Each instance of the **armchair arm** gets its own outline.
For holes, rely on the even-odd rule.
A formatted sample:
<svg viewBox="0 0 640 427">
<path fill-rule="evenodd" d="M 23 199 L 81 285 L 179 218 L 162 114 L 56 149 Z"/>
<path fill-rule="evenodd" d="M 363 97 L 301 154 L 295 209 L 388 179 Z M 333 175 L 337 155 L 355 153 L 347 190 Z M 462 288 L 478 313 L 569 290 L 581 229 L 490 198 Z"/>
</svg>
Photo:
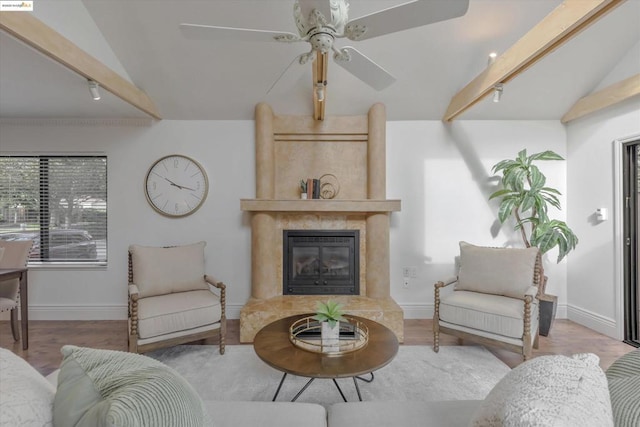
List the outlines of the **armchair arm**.
<svg viewBox="0 0 640 427">
<path fill-rule="evenodd" d="M 539 290 L 536 286 L 530 286 L 525 293 L 524 297 L 531 296 L 533 300 L 534 299 L 537 297 Z"/>
<path fill-rule="evenodd" d="M 226 285 L 221 281 L 217 281 L 214 276 L 206 275 L 205 274 L 204 278 L 207 283 L 219 289 L 220 294 L 221 312 L 221 319 L 226 320 Z"/>
<path fill-rule="evenodd" d="M 129 335 L 132 336 L 137 337 L 138 333 L 138 309 L 139 289 L 135 284 L 129 283 L 128 288 L 129 299 L 128 304 L 129 330 Z"/>
<path fill-rule="evenodd" d="M 128 286 L 128 294 L 131 299 L 137 301 L 139 297 L 139 290 L 137 286 L 137 285 L 130 283 Z"/>
<path fill-rule="evenodd" d="M 434 286 L 436 289 L 448 286 L 458 281 L 458 278 L 456 277 L 451 277 L 443 281 L 439 281 L 434 284 Z"/>
</svg>

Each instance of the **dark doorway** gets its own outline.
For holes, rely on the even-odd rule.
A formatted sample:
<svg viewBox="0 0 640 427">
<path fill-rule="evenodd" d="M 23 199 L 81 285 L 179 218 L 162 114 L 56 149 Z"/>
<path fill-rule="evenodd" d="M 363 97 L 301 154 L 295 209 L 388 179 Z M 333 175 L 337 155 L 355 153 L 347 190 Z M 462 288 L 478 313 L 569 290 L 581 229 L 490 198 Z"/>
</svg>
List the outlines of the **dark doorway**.
<svg viewBox="0 0 640 427">
<path fill-rule="evenodd" d="M 624 288 L 625 342 L 640 348 L 640 275 L 639 268 L 640 260 L 639 241 L 640 219 L 640 139 L 623 143 L 623 196 L 624 250 Z"/>
</svg>

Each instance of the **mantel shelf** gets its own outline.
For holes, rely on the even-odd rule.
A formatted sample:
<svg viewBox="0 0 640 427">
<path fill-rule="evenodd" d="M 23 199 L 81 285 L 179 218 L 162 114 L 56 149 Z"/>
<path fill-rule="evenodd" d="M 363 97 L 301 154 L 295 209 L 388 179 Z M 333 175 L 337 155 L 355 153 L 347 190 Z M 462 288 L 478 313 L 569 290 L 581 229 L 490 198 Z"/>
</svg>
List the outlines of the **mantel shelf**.
<svg viewBox="0 0 640 427">
<path fill-rule="evenodd" d="M 401 200 L 378 200 L 368 199 L 356 200 L 316 199 L 306 200 L 302 199 L 298 200 L 250 199 L 241 199 L 241 210 L 255 212 L 305 212 L 309 213 L 318 212 L 347 213 L 377 213 L 401 211 Z"/>
</svg>

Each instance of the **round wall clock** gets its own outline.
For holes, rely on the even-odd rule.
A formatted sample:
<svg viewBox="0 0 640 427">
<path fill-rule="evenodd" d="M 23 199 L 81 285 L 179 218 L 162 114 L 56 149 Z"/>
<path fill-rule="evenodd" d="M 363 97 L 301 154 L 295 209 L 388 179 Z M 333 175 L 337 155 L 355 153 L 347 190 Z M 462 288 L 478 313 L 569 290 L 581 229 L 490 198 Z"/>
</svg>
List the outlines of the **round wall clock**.
<svg viewBox="0 0 640 427">
<path fill-rule="evenodd" d="M 205 200 L 208 192 L 208 179 L 205 171 L 199 163 L 189 157 L 174 154 L 161 158 L 154 163 L 147 173 L 145 180 L 145 195 L 151 206 L 160 214 L 171 217 L 183 217 L 191 214 L 201 207 Z"/>
</svg>

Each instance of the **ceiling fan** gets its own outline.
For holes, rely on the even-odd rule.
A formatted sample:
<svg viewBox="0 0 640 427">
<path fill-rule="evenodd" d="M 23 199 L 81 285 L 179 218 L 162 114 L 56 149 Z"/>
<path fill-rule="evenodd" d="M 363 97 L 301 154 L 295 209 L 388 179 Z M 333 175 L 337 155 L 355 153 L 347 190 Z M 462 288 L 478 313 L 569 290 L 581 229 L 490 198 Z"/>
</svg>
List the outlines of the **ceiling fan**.
<svg viewBox="0 0 640 427">
<path fill-rule="evenodd" d="M 298 56 L 292 61 L 303 64 L 314 58 L 319 65 L 314 70 L 314 99 L 322 101 L 324 97 L 324 86 L 326 86 L 326 66 L 328 53 L 333 51 L 333 57 L 337 64 L 376 90 L 383 90 L 394 82 L 395 78 L 380 66 L 351 46 L 338 48 L 333 44 L 337 38 L 346 38 L 353 41 L 364 40 L 465 15 L 470 0 L 417 0 L 395 6 L 354 19 L 348 20 L 348 0 L 295 0 L 293 14 L 298 34 L 287 32 L 180 23 L 182 34 L 187 38 L 202 40 L 270 42 L 309 42 L 311 50 Z"/>
</svg>

